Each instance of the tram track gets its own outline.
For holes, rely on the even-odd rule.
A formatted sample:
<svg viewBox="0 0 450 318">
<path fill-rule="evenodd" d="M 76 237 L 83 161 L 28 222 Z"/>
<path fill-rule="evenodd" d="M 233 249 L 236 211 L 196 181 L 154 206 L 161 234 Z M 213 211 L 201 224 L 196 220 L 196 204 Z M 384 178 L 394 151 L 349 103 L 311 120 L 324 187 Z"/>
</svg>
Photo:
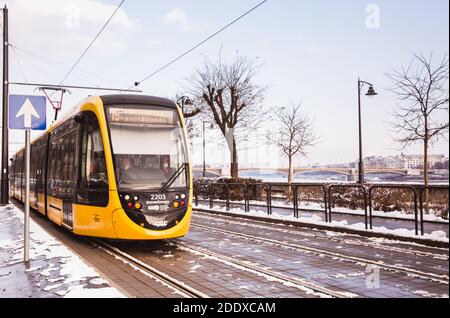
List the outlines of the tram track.
<svg viewBox="0 0 450 318">
<path fill-rule="evenodd" d="M 190 246 L 183 243 L 167 240 L 168 244 L 174 245 L 180 249 L 191 253 L 190 254 L 206 256 L 221 263 L 243 271 L 250 272 L 267 280 L 279 283 L 296 289 L 308 294 L 312 294 L 317 297 L 343 298 L 358 297 L 358 295 L 348 292 L 341 292 L 326 288 L 297 277 L 293 277 L 280 273 L 268 270 L 259 266 L 235 260 L 226 256 L 201 248 Z M 79 237 L 84 241 L 138 271 L 179 295 L 186 298 L 210 298 L 210 296 L 158 269 L 138 258 L 100 239 L 85 237 Z M 42 225 L 54 225 L 49 223 L 44 224 L 42 221 L 49 222 L 49 220 L 42 218 L 37 214 L 32 214 L 32 217 Z"/>
<path fill-rule="evenodd" d="M 267 230 L 280 232 L 280 233 L 297 235 L 308 238 L 317 238 L 329 241 L 340 243 L 353 245 L 358 246 L 363 246 L 376 249 L 407 254 L 411 254 L 419 256 L 427 257 L 431 257 L 437 259 L 445 260 L 449 261 L 449 256 L 446 254 L 441 254 L 435 253 L 416 250 L 412 250 L 393 246 L 385 247 L 379 244 L 375 243 L 368 243 L 363 241 L 359 239 L 350 239 L 348 238 L 342 239 L 334 237 L 302 232 L 289 229 L 281 229 L 277 227 L 260 224 L 255 224 L 255 220 L 251 222 L 247 222 L 245 224 L 255 228 Z M 200 218 L 217 221 L 217 218 L 212 216 L 207 213 L 196 210 L 196 216 Z M 233 221 L 233 217 L 225 216 L 221 216 L 224 222 L 229 223 L 227 224 L 243 225 L 241 220 L 237 221 Z M 256 223 L 263 223 L 257 221 Z M 442 249 L 440 248 L 433 248 L 436 249 Z"/>
<path fill-rule="evenodd" d="M 209 296 L 202 292 L 169 275 L 138 259 L 114 246 L 96 239 L 86 239 L 92 244 L 105 252 L 126 263 L 135 269 L 138 269 L 146 275 L 154 279 L 183 297 L 188 298 L 210 298 Z"/>
<path fill-rule="evenodd" d="M 309 247 L 297 244 L 278 241 L 273 239 L 246 234 L 236 232 L 209 226 L 194 223 L 190 223 L 192 227 L 206 231 L 235 237 L 260 243 L 263 243 L 287 249 L 313 254 L 326 256 L 333 259 L 337 259 L 350 262 L 357 264 L 374 265 L 381 269 L 392 272 L 401 273 L 414 277 L 437 282 L 442 284 L 449 285 L 449 277 L 446 275 L 441 275 L 439 274 L 426 272 L 397 265 L 392 265 L 381 262 L 354 256 L 346 255 L 313 247 Z"/>
<path fill-rule="evenodd" d="M 246 262 L 239 261 L 227 256 L 202 248 L 189 245 L 184 243 L 168 241 L 169 244 L 174 245 L 181 250 L 183 250 L 195 255 L 199 255 L 208 257 L 214 260 L 244 271 L 250 272 L 256 275 L 261 276 L 271 281 L 273 281 L 293 287 L 302 291 L 319 297 L 342 298 L 353 298 L 359 296 L 353 293 L 336 291 L 316 284 L 301 278 L 287 275 L 277 272 Z M 137 258 L 111 245 L 96 239 L 89 239 L 90 243 L 114 257 L 146 272 L 148 276 L 160 282 L 164 285 L 172 289 L 184 297 L 189 298 L 209 298 L 209 296 L 159 270 Z"/>
<path fill-rule="evenodd" d="M 325 287 L 299 277 L 288 275 L 265 268 L 249 262 L 240 261 L 228 256 L 211 251 L 202 247 L 194 246 L 178 242 L 169 242 L 180 249 L 194 254 L 200 256 L 207 257 L 238 269 L 252 273 L 256 275 L 261 276 L 271 281 L 276 281 L 289 286 L 294 287 L 307 293 L 312 293 L 319 297 L 342 298 L 354 298 L 360 296 L 350 292 L 342 292 Z"/>
</svg>

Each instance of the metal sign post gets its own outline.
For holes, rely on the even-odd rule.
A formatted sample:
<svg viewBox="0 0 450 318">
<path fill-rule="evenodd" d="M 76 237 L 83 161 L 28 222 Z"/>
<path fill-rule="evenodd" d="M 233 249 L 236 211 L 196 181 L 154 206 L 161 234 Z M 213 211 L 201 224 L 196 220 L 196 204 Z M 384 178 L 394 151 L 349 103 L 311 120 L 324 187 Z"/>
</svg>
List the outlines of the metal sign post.
<svg viewBox="0 0 450 318">
<path fill-rule="evenodd" d="M 30 212 L 30 161 L 31 157 L 30 146 L 30 136 L 31 130 L 46 130 L 46 97 L 42 96 L 9 95 L 9 129 L 14 129 L 25 130 L 25 163 L 24 167 L 25 177 L 25 193 L 24 202 L 25 206 L 24 229 L 24 262 L 29 263 L 29 234 Z"/>
<path fill-rule="evenodd" d="M 27 263 L 29 262 L 29 233 L 30 211 L 30 206 L 29 202 L 30 198 L 30 131 L 28 128 L 25 132 L 25 208 L 24 231 L 24 262 Z"/>
</svg>

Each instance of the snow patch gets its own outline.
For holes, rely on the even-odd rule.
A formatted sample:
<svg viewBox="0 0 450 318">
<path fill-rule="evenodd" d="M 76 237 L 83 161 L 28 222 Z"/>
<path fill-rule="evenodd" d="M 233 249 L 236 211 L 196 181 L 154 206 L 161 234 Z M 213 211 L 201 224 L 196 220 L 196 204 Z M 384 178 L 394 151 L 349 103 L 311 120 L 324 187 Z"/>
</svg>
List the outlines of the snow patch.
<svg viewBox="0 0 450 318">
<path fill-rule="evenodd" d="M 275 212 L 271 215 L 267 215 L 267 212 L 262 210 L 251 210 L 247 212 L 240 208 L 234 208 L 226 212 L 226 208 L 216 205 L 211 209 L 206 205 L 199 204 L 198 208 L 205 210 L 218 211 L 228 213 L 234 215 L 240 215 L 253 216 L 273 220 L 278 220 L 299 222 L 318 225 L 322 225 L 333 228 L 353 229 L 358 230 L 383 234 L 391 234 L 411 238 L 422 238 L 435 241 L 448 242 L 449 240 L 446 233 L 441 231 L 436 231 L 430 234 L 426 233 L 422 236 L 415 235 L 415 231 L 403 228 L 395 229 L 388 229 L 385 227 L 375 227 L 371 230 L 365 230 L 365 223 L 359 223 L 348 225 L 347 220 L 337 221 L 333 221 L 330 223 L 324 222 L 320 216 L 314 215 L 307 217 L 296 218 L 291 215 L 282 215 Z"/>
<path fill-rule="evenodd" d="M 108 285 L 108 282 L 101 278 L 95 269 L 91 268 L 77 256 L 55 238 L 50 235 L 30 218 L 30 263 L 40 264 L 44 259 L 45 265 L 36 265 L 26 270 L 27 273 L 46 277 L 47 286 L 43 287 L 42 290 L 47 291 L 51 291 L 58 296 L 73 297 L 125 297 L 116 289 L 111 287 L 99 288 L 89 288 L 87 283 L 96 280 Z M 11 261 L 21 262 L 23 259 L 23 233 L 21 232 L 16 235 L 21 238 L 17 240 L 5 240 L 0 243 L 0 249 L 11 251 Z M 13 205 L 0 208 L 0 216 L 8 216 L 9 222 L 16 220 L 22 224 L 24 223 L 24 214 Z M 0 219 L 3 223 L 5 219 Z"/>
</svg>

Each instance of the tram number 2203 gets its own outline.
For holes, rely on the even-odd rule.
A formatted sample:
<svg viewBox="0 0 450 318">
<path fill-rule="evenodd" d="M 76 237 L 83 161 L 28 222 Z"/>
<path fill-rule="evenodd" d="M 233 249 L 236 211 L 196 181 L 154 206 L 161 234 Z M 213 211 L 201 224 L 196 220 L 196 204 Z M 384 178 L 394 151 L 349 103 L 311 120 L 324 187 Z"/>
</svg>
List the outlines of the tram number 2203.
<svg viewBox="0 0 450 318">
<path fill-rule="evenodd" d="M 150 201 L 157 201 L 166 200 L 167 197 L 166 194 L 151 194 L 150 197 Z"/>
</svg>

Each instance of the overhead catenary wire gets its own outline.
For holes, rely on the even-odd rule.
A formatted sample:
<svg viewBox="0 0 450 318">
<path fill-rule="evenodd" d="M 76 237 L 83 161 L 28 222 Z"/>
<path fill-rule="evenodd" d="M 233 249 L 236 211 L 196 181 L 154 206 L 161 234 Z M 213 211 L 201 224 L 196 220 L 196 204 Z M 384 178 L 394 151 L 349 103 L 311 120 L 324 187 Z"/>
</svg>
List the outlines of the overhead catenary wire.
<svg viewBox="0 0 450 318">
<path fill-rule="evenodd" d="M 86 54 L 87 52 L 92 46 L 98 38 L 118 11 L 125 1 L 126 0 L 122 0 L 113 13 L 102 27 L 88 46 L 65 75 L 58 85 L 62 85 L 64 82 L 79 63 L 83 58 Z"/>
<path fill-rule="evenodd" d="M 42 57 L 38 59 L 35 55 L 29 52 L 26 52 L 22 49 L 10 44 L 10 46 L 13 50 L 17 50 L 16 54 L 22 57 L 23 60 L 31 65 L 35 68 L 41 70 L 41 72 L 47 75 L 57 82 L 59 81 L 59 78 L 51 74 L 47 70 L 47 66 L 56 69 L 60 71 L 66 72 L 67 68 L 60 66 L 56 62 L 51 63 L 50 60 L 47 61 Z M 98 87 L 99 85 L 92 81 L 75 74 L 72 76 L 74 76 L 85 82 Z M 40 67 L 43 63 L 45 65 L 42 68 Z"/>
<path fill-rule="evenodd" d="M 55 81 L 58 81 L 58 78 L 49 72 L 45 69 L 35 63 L 29 59 L 28 59 L 16 51 L 16 55 L 20 56 L 23 60 L 25 62 L 41 73 L 44 74 L 50 78 Z"/>
<path fill-rule="evenodd" d="M 63 89 L 67 89 L 71 88 L 76 89 L 93 90 L 114 91 L 127 92 L 138 93 L 142 93 L 142 91 L 141 90 L 133 89 L 135 90 L 127 89 L 116 88 L 104 87 L 94 87 L 86 86 L 64 85 L 56 85 L 52 84 L 36 83 L 31 83 L 13 82 L 9 82 L 10 85 L 26 86 L 30 86 L 51 90 L 58 91 Z"/>
<path fill-rule="evenodd" d="M 13 51 L 12 49 L 14 55 L 16 56 L 18 65 L 19 65 L 19 68 L 21 72 L 25 82 L 29 82 L 28 81 L 25 74 L 24 69 L 21 62 L 21 58 L 19 54 L 17 52 L 14 47 L 12 47 Z"/>
<path fill-rule="evenodd" d="M 9 43 L 9 46 L 27 55 L 28 56 L 47 64 L 52 67 L 57 69 L 67 71 L 67 65 L 61 62 L 31 51 L 18 46 L 14 44 Z M 124 86 L 128 85 L 117 80 L 105 77 L 93 72 L 87 71 L 79 67 L 78 66 L 77 71 L 100 79 Z M 77 75 L 78 78 L 85 80 L 79 76 Z M 89 82 L 93 83 L 92 81 Z"/>
<path fill-rule="evenodd" d="M 179 56 L 170 61 L 170 62 L 159 68 L 141 80 L 134 83 L 134 85 L 130 87 L 138 86 L 145 81 L 149 79 L 181 59 L 185 56 L 199 47 L 225 30 L 258 8 L 270 0 L 264 0 L 229 23 L 217 31 L 188 50 Z"/>
</svg>

